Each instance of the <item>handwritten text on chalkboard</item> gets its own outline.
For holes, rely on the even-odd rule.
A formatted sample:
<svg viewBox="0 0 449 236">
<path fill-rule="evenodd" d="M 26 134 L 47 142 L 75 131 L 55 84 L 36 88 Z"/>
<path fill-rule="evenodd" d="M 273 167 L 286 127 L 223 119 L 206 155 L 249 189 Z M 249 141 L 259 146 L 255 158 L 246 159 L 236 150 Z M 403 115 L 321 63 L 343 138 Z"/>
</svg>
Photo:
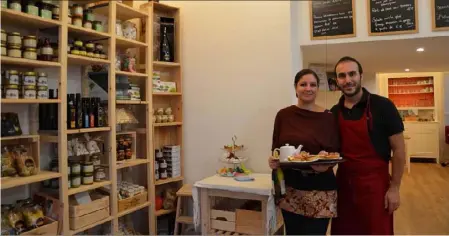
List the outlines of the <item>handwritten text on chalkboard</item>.
<svg viewBox="0 0 449 236">
<path fill-rule="evenodd" d="M 415 9 L 414 0 L 370 0 L 371 24 L 371 32 L 375 33 L 388 32 L 402 31 L 413 30 L 416 28 L 415 15 Z"/>
<path fill-rule="evenodd" d="M 333 36 L 342 35 L 353 34 L 354 31 L 353 26 L 353 17 L 352 0 L 328 0 L 324 1 L 313 1 L 312 4 L 313 30 L 313 36 L 317 37 L 322 36 Z"/>
<path fill-rule="evenodd" d="M 437 28 L 448 27 L 449 27 L 449 0 L 435 0 L 435 25 Z"/>
</svg>

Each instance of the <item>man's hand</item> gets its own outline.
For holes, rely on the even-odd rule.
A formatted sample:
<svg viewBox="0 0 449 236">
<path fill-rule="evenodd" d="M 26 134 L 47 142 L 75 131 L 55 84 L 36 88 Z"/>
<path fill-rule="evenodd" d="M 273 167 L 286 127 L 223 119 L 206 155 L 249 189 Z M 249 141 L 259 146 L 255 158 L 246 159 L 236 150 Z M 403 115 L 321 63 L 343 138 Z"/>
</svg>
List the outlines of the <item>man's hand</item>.
<svg viewBox="0 0 449 236">
<path fill-rule="evenodd" d="M 389 214 L 391 214 L 400 207 L 400 199 L 399 188 L 395 187 L 390 187 L 387 192 L 385 196 L 385 209 L 388 209 Z"/>
</svg>

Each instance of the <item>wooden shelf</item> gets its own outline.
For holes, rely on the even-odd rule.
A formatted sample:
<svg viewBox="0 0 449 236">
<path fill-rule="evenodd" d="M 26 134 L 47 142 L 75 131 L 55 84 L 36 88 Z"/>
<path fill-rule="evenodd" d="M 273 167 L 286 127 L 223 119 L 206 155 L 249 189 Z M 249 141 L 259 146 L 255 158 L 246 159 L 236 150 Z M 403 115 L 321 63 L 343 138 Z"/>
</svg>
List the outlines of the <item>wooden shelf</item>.
<svg viewBox="0 0 449 236">
<path fill-rule="evenodd" d="M 180 63 L 171 62 L 155 61 L 153 62 L 153 66 L 158 67 L 179 67 L 180 65 Z"/>
<path fill-rule="evenodd" d="M 11 140 L 24 139 L 35 139 L 39 138 L 39 135 L 18 135 L 20 136 L 15 136 L 1 137 L 0 140 L 3 141 Z"/>
<path fill-rule="evenodd" d="M 154 123 L 153 126 L 156 127 L 162 127 L 177 126 L 181 126 L 182 124 L 182 122 L 168 122 L 166 123 Z"/>
<path fill-rule="evenodd" d="M 165 215 L 173 213 L 177 210 L 173 209 L 171 209 L 167 210 L 164 209 L 156 211 L 155 215 L 156 217 Z"/>
<path fill-rule="evenodd" d="M 170 178 L 162 180 L 157 180 L 155 183 L 155 185 L 160 185 L 176 182 L 184 180 L 184 177 L 180 176 L 182 177 Z"/>
<path fill-rule="evenodd" d="M 122 21 L 126 21 L 132 19 L 139 18 L 148 17 L 148 14 L 144 12 L 126 5 L 122 3 L 117 2 L 117 17 L 115 18 L 122 20 Z"/>
<path fill-rule="evenodd" d="M 1 17 L 2 25 L 8 25 L 12 24 L 18 26 L 22 28 L 37 28 L 41 29 L 60 26 L 61 22 L 59 21 L 47 19 L 29 14 L 9 9 L 1 8 Z M 25 9 L 25 5 L 23 5 L 21 9 Z"/>
<path fill-rule="evenodd" d="M 180 92 L 153 92 L 153 95 L 156 96 L 180 96 L 183 94 Z"/>
<path fill-rule="evenodd" d="M 147 45 L 146 43 L 135 40 L 125 38 L 120 36 L 116 36 L 116 46 L 119 48 L 134 48 L 147 47 Z"/>
<path fill-rule="evenodd" d="M 132 77 L 140 77 L 147 78 L 148 76 L 148 74 L 135 72 L 136 73 L 124 71 L 116 71 L 116 75 L 122 75 Z"/>
<path fill-rule="evenodd" d="M 73 25 L 68 25 L 68 31 L 69 35 L 71 35 L 81 39 L 103 39 L 110 38 L 111 36 L 109 33 L 101 32 L 86 28 Z"/>
<path fill-rule="evenodd" d="M 153 2 L 154 9 L 157 11 L 173 12 L 178 10 L 180 9 L 169 5 L 163 4 L 164 3 Z"/>
<path fill-rule="evenodd" d="M 37 60 L 33 60 L 22 58 L 16 58 L 5 56 L 1 56 L 1 64 L 4 65 L 13 65 L 29 67 L 59 67 L 62 65 L 58 62 L 54 62 Z"/>
<path fill-rule="evenodd" d="M 435 84 L 431 83 L 433 84 L 410 84 L 394 85 L 387 85 L 390 87 L 407 87 L 422 86 L 432 86 Z"/>
<path fill-rule="evenodd" d="M 70 64 L 79 65 L 86 65 L 103 64 L 110 64 L 110 61 L 102 59 L 94 58 L 70 54 L 67 55 L 68 59 L 68 63 Z"/>
<path fill-rule="evenodd" d="M 1 103 L 4 104 L 42 104 L 55 103 L 59 103 L 62 101 L 58 99 L 1 99 Z"/>
<path fill-rule="evenodd" d="M 116 100 L 116 104 L 121 105 L 133 105 L 148 104 L 148 101 L 144 101 L 130 100 Z"/>
<path fill-rule="evenodd" d="M 139 210 L 143 208 L 148 207 L 150 204 L 150 202 L 145 202 L 147 203 L 142 204 L 127 210 L 120 212 L 118 212 L 117 217 L 121 217 L 123 216 Z"/>
<path fill-rule="evenodd" d="M 47 180 L 61 177 L 61 174 L 56 172 L 45 171 L 41 170 L 38 174 L 26 177 L 3 177 L 0 179 L 1 181 L 1 189 L 6 189 L 15 187 L 29 184 L 43 181 Z"/>
<path fill-rule="evenodd" d="M 95 128 L 91 128 L 75 129 L 69 129 L 67 130 L 67 134 L 73 134 L 82 133 L 97 132 L 110 131 L 111 128 L 109 127 L 99 127 Z"/>
<path fill-rule="evenodd" d="M 140 159 L 138 158 L 134 160 L 125 161 L 116 164 L 117 168 L 118 169 L 127 168 L 143 164 L 146 164 L 150 162 L 148 159 Z"/>
<path fill-rule="evenodd" d="M 406 95 L 421 94 L 434 94 L 434 92 L 411 92 L 409 93 L 389 93 L 389 95 Z"/>
<path fill-rule="evenodd" d="M 80 185 L 80 187 L 76 188 L 72 188 L 68 189 L 68 194 L 69 196 L 72 195 L 82 192 L 83 192 L 95 189 L 106 186 L 111 184 L 111 181 L 104 181 L 100 182 L 94 182 L 93 184 L 89 185 Z"/>
<path fill-rule="evenodd" d="M 417 110 L 415 109 L 422 110 L 432 110 L 436 108 L 434 107 L 397 107 L 398 110 Z"/>
<path fill-rule="evenodd" d="M 70 235 L 73 235 L 86 230 L 90 229 L 94 227 L 102 224 L 112 220 L 114 217 L 113 216 L 109 216 L 109 217 L 86 226 L 78 229 L 76 230 L 70 230 Z"/>
</svg>

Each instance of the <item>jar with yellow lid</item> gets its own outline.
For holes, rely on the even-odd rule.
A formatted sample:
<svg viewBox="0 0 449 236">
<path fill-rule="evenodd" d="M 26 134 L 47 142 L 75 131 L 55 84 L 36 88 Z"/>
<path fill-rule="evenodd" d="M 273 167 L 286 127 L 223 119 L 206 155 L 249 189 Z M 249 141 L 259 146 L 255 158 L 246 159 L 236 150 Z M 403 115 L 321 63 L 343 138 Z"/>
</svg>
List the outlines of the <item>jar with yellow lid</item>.
<svg viewBox="0 0 449 236">
<path fill-rule="evenodd" d="M 36 86 L 36 79 L 37 73 L 33 71 L 28 71 L 23 74 L 23 85 L 26 86 Z"/>
<path fill-rule="evenodd" d="M 37 46 L 37 37 L 33 35 L 27 35 L 29 36 L 24 36 L 22 41 L 24 49 L 25 48 L 36 48 Z"/>
<path fill-rule="evenodd" d="M 73 46 L 70 53 L 74 55 L 80 55 L 79 47 L 78 46 L 74 46 L 74 48 Z"/>
<path fill-rule="evenodd" d="M 21 58 L 22 56 L 21 46 L 19 45 L 10 44 L 8 48 L 8 51 L 7 56 L 17 58 Z"/>
<path fill-rule="evenodd" d="M 47 76 L 45 72 L 39 72 L 38 75 L 37 82 L 37 86 L 43 86 L 47 87 L 48 85 L 48 81 Z"/>
<path fill-rule="evenodd" d="M 26 99 L 36 99 L 36 86 L 30 85 L 25 85 L 27 86 L 23 86 L 23 98 Z"/>
<path fill-rule="evenodd" d="M 32 60 L 37 60 L 37 53 L 36 48 L 26 48 L 23 52 L 23 58 L 24 58 Z"/>
<path fill-rule="evenodd" d="M 70 8 L 72 16 L 74 17 L 78 17 L 82 18 L 83 16 L 83 7 L 81 5 L 77 4 L 73 4 Z"/>
<path fill-rule="evenodd" d="M 79 40 L 80 39 L 75 39 L 74 44 L 74 46 L 80 47 L 84 46 L 83 41 Z"/>
<path fill-rule="evenodd" d="M 72 23 L 74 26 L 81 27 L 83 26 L 83 22 L 81 17 L 74 17 L 76 16 L 72 17 Z"/>
<path fill-rule="evenodd" d="M 19 97 L 19 90 L 18 85 L 14 85 L 10 84 L 12 85 L 5 85 L 4 91 L 6 100 L 7 99 L 18 99 Z"/>
<path fill-rule="evenodd" d="M 5 79 L 4 83 L 6 84 L 10 84 L 19 85 L 19 74 L 17 70 L 8 70 L 5 76 L 6 81 Z"/>
<path fill-rule="evenodd" d="M 7 41 L 8 45 L 11 44 L 17 45 L 21 46 L 22 40 L 21 41 L 21 36 L 19 32 L 12 32 L 8 33 L 7 37 Z"/>
<path fill-rule="evenodd" d="M 84 28 L 92 29 L 92 21 L 86 20 L 84 20 L 83 25 Z"/>
<path fill-rule="evenodd" d="M 40 99 L 48 99 L 48 87 L 46 86 L 38 86 L 37 93 L 37 98 Z"/>
</svg>

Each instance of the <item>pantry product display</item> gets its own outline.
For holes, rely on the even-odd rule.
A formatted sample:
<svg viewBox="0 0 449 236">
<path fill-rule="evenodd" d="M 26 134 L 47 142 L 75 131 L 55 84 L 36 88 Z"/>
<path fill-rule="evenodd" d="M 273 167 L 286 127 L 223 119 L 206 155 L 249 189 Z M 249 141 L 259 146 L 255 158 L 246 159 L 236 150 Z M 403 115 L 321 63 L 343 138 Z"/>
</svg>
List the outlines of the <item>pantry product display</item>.
<svg viewBox="0 0 449 236">
<path fill-rule="evenodd" d="M 25 177 L 37 174 L 38 172 L 38 167 L 37 167 L 34 159 L 29 152 L 28 148 L 23 145 L 6 145 L 2 147 L 1 159 L 2 161 L 2 174 L 1 172 L 2 177 L 11 177 L 18 176 Z"/>
<path fill-rule="evenodd" d="M 87 57 L 94 58 L 102 59 L 106 60 L 108 57 L 106 53 L 103 49 L 103 45 L 99 43 L 95 43 L 91 41 L 84 41 L 77 39 L 73 39 L 75 40 L 69 40 L 68 47 L 67 49 L 69 54 Z"/>
<path fill-rule="evenodd" d="M 157 123 L 161 123 L 174 122 L 175 120 L 175 116 L 172 114 L 173 112 L 170 106 L 166 108 L 158 108 L 154 111 L 153 109 L 153 122 Z"/>
<path fill-rule="evenodd" d="M 95 15 L 91 9 L 79 4 L 74 4 L 70 6 L 70 13 L 71 19 L 69 23 L 79 27 L 81 27 L 95 30 L 99 32 L 103 32 L 103 27 L 98 27 L 102 25 L 102 22 L 97 20 L 96 19 Z"/>
<path fill-rule="evenodd" d="M 127 53 L 122 53 L 118 50 L 117 49 L 116 60 L 116 70 L 121 71 L 131 72 L 134 73 L 136 72 L 136 56 L 129 51 L 125 52 Z"/>
<path fill-rule="evenodd" d="M 161 72 L 159 71 L 154 71 L 153 73 L 152 80 L 152 84 L 153 92 L 177 92 L 176 82 L 168 81 L 162 81 L 161 78 Z"/>
<path fill-rule="evenodd" d="M 48 99 L 48 86 L 46 73 L 42 72 L 36 72 L 31 70 L 27 71 L 20 71 L 13 69 L 10 70 L 2 71 L 2 98 L 13 99 L 17 99 L 21 98 L 26 99 Z"/>
<path fill-rule="evenodd" d="M 91 128 L 98 127 L 105 127 L 105 112 L 104 105 L 99 97 L 85 97 L 81 98 L 81 94 L 77 93 L 78 94 L 67 94 L 67 128 L 70 129 Z"/>
<path fill-rule="evenodd" d="M 117 183 L 118 193 L 118 199 L 120 200 L 130 198 L 142 193 L 144 193 L 146 190 L 144 186 L 142 186 L 128 182 L 124 181 L 120 181 Z"/>
<path fill-rule="evenodd" d="M 52 19 L 59 20 L 59 7 L 58 2 L 54 1 L 48 1 L 42 0 L 44 1 L 29 0 L 25 1 L 17 0 L 12 0 L 6 1 L 2 1 L 2 8 L 8 8 L 12 10 L 18 11 L 32 15 L 39 16 L 46 19 Z"/>
<path fill-rule="evenodd" d="M 39 104 L 39 129 L 42 130 L 57 130 L 58 128 L 58 104 L 54 103 L 56 104 Z M 45 87 L 46 80 L 46 76 L 45 73 L 39 73 L 38 84 L 40 80 L 41 86 L 38 85 L 38 88 L 42 88 Z M 55 89 L 49 89 L 48 96 L 49 99 L 57 99 L 58 97 L 58 89 L 54 90 Z M 41 96 L 43 95 L 43 91 L 39 91 L 41 92 Z"/>
<path fill-rule="evenodd" d="M 140 87 L 138 84 L 131 83 L 128 77 L 126 76 L 116 76 L 116 99 L 119 100 L 130 100 L 139 101 L 141 100 Z"/>
<path fill-rule="evenodd" d="M 22 35 L 18 32 L 7 32 L 2 29 L 2 56 L 7 56 L 15 58 L 23 58 L 32 60 L 53 61 L 58 61 L 58 51 L 57 53 L 58 43 L 56 42 L 51 42 L 49 38 L 38 38 L 34 35 Z"/>
<path fill-rule="evenodd" d="M 9 112 L 2 112 L 1 115 L 1 137 L 12 136 L 17 136 L 22 134 L 22 131 L 18 115 L 17 113 Z"/>
<path fill-rule="evenodd" d="M 44 211 L 43 207 L 39 204 L 35 202 L 30 198 L 17 200 L 15 204 L 8 204 L 2 205 L 1 209 L 2 217 L 2 235 L 16 235 L 21 234 L 36 228 L 42 227 L 45 223 L 45 218 Z"/>
<path fill-rule="evenodd" d="M 118 134 L 116 143 L 117 151 L 117 155 L 116 153 L 117 159 L 117 161 L 129 160 L 133 158 L 134 153 L 133 152 L 133 136 L 129 135 L 119 135 Z"/>
<path fill-rule="evenodd" d="M 155 180 L 163 179 L 181 177 L 181 164 L 180 145 L 168 145 L 163 147 L 160 149 L 155 149 Z"/>
</svg>

